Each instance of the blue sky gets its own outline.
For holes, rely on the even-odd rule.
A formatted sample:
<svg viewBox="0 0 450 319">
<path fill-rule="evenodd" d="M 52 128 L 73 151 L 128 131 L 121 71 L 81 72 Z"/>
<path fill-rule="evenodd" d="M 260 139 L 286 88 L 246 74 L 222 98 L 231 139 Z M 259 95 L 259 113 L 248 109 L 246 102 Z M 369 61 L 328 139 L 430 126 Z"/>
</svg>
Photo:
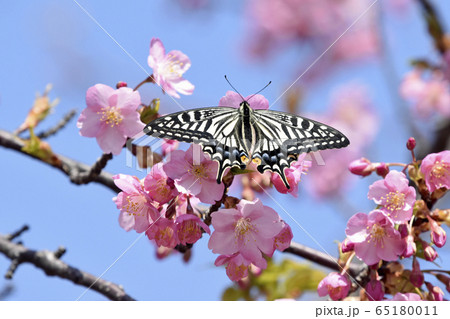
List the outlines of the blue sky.
<svg viewBox="0 0 450 319">
<path fill-rule="evenodd" d="M 134 86 L 148 75 L 98 26 L 72 1 L 31 1 L 5 2 L 0 13 L 0 42 L 4 44 L 0 54 L 0 128 L 12 131 L 23 121 L 33 101 L 36 92 L 42 92 L 48 83 L 53 83 L 52 98 L 58 97 L 62 100 L 51 116 L 40 127 L 49 128 L 73 107 L 80 112 L 85 106 L 84 96 L 87 88 L 99 82 L 114 86 L 120 79 Z M 212 10 L 184 11 L 173 1 L 139 1 L 131 3 L 120 1 L 78 1 L 147 72 L 151 72 L 146 63 L 151 37 L 160 37 L 168 50 L 179 49 L 191 57 L 192 67 L 184 76 L 196 86 L 193 96 L 183 96 L 178 102 L 186 108 L 215 105 L 229 88 L 222 75 L 227 75 L 244 96 L 255 93 L 270 80 L 274 83 L 262 93 L 272 102 L 298 76 L 295 62 L 300 48 L 291 48 L 263 63 L 246 59 L 244 30 L 248 24 L 241 1 L 223 2 Z M 95 184 L 74 186 L 59 172 L 17 153 L 0 148 L 2 208 L 0 212 L 0 233 L 9 233 L 28 223 L 32 229 L 20 238 L 29 248 L 53 250 L 62 245 L 68 249 L 63 261 L 96 275 L 107 269 L 139 235 L 133 232 L 127 233 L 117 225 L 118 212 L 111 199 L 114 195 L 111 191 Z M 216 256 L 208 251 L 206 236 L 194 246 L 191 262 L 186 265 L 178 255 L 161 261 L 154 257 L 155 247 L 142 237 L 103 277 L 122 285 L 132 297 L 142 300 L 217 300 L 226 286 L 230 284 L 224 270 L 213 265 Z M 392 84 L 387 84 L 382 62 L 368 61 L 364 63 L 339 68 L 307 91 L 305 102 L 307 112 L 324 113 L 334 88 L 349 82 L 358 82 L 367 85 L 382 122 L 377 139 L 366 154 L 376 161 L 407 161 L 408 157 L 403 146 L 409 134 L 405 129 L 404 121 L 393 109 Z M 408 62 L 411 58 L 433 55 L 433 49 L 418 11 L 414 7 L 400 17 L 387 12 L 384 16 L 385 41 L 393 67 L 390 71 L 394 82 L 409 69 Z M 317 201 L 302 190 L 298 199 L 288 196 L 276 196 L 326 250 L 333 254 L 336 250 L 335 240 L 343 240 L 347 218 L 357 211 L 340 211 L 337 205 Z M 21 265 L 13 280 L 15 288 L 10 300 L 75 300 L 85 289 L 62 279 L 48 277 L 41 271 L 29 265 Z M 49 141 L 54 151 L 87 163 L 93 163 L 101 152 L 94 139 L 80 137 L 74 121 Z M 356 210 L 367 211 L 374 207 L 365 197 L 367 187 L 375 178 L 359 181 L 347 197 Z M 148 85 L 140 91 L 144 101 L 159 96 L 165 113 L 178 110 L 176 104 L 156 87 Z M 107 171 L 144 176 L 134 167 L 127 167 L 124 152 L 108 164 Z M 295 241 L 320 249 L 302 230 L 291 223 Z M 440 11 L 448 21 L 450 17 L 450 3 L 440 2 Z M 103 296 L 89 291 L 82 300 L 104 300 Z M 263 197 L 263 202 L 277 210 L 283 218 L 290 222 L 269 198 Z M 6 272 L 10 262 L 0 256 L 0 272 Z M 440 260 L 448 268 L 449 251 L 447 247 Z M 292 257 L 278 252 L 276 258 Z M 8 283 L 2 277 L 0 287 Z M 281 109 L 280 101 L 273 108 Z M 317 57 L 307 57 L 312 61 Z"/>
</svg>

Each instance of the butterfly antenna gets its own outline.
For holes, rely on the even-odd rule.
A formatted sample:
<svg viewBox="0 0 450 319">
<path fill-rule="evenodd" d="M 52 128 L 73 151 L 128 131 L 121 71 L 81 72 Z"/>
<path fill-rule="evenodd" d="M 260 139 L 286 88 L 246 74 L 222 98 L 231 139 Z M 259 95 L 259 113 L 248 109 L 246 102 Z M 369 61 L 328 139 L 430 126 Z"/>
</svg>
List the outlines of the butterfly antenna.
<svg viewBox="0 0 450 319">
<path fill-rule="evenodd" d="M 226 75 L 224 76 L 226 80 L 228 83 L 237 94 L 239 94 L 243 101 L 245 101 L 245 99 L 240 93 L 231 83 L 228 79 Z"/>
<path fill-rule="evenodd" d="M 273 81 L 269 81 L 264 87 L 257 92 L 250 96 L 247 100 L 247 102 L 256 95 L 258 94 L 268 87 L 272 82 Z"/>
</svg>

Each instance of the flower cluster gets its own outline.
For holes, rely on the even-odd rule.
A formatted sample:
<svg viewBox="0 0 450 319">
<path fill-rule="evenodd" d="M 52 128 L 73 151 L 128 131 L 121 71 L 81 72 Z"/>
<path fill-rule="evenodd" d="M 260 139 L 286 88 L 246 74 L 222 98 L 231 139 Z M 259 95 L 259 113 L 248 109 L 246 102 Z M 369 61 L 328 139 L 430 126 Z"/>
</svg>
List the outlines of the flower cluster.
<svg viewBox="0 0 450 319">
<path fill-rule="evenodd" d="M 429 154 L 421 161 L 417 161 L 414 154 L 415 141 L 412 137 L 407 143 L 407 149 L 411 151 L 413 160 L 412 164 L 392 163 L 372 163 L 366 159 L 360 159 L 350 164 L 349 168 L 352 173 L 362 176 L 367 176 L 375 172 L 384 178 L 370 185 L 367 197 L 377 205 L 376 209 L 368 213 L 357 213 L 350 218 L 347 224 L 346 232 L 347 238 L 341 245 L 341 250 L 347 260 L 355 255 L 370 267 L 371 280 L 365 288 L 365 299 L 370 300 L 383 300 L 386 292 L 395 295 L 393 300 L 442 300 L 443 296 L 442 290 L 438 287 L 425 280 L 424 274 L 421 270 L 418 258 L 422 258 L 428 261 L 434 261 L 437 257 L 437 253 L 433 246 L 444 247 L 446 240 L 446 233 L 440 224 L 445 220 L 447 214 L 438 209 L 430 211 L 431 203 L 441 197 L 450 187 L 450 151 L 445 151 L 435 154 Z M 319 293 L 328 294 L 334 300 L 346 297 L 343 291 L 348 291 L 348 284 L 344 279 L 337 280 L 346 274 L 341 274 L 334 274 L 324 279 L 319 288 Z M 412 257 L 412 270 L 407 272 L 396 260 Z M 391 262 L 383 278 L 379 276 L 377 270 L 381 265 L 380 261 Z M 411 289 L 422 289 L 425 284 L 429 294 L 410 294 Z M 444 283 L 450 282 L 450 278 L 442 274 L 433 273 L 435 277 Z M 430 231 L 430 242 L 425 241 L 420 233 Z M 404 168 L 402 172 L 389 169 L 397 164 Z M 404 290 L 399 290 L 399 281 L 405 281 Z M 410 186 L 411 181 L 416 187 Z M 409 178 L 403 171 L 408 172 Z"/>
<path fill-rule="evenodd" d="M 290 228 L 279 216 L 272 208 L 263 205 L 258 198 L 254 201 L 241 200 L 234 208 L 221 209 L 212 214 L 212 223 L 214 230 L 207 246 L 215 253 L 221 254 L 217 259 L 215 263 L 217 266 L 225 264 L 227 274 L 231 280 L 236 281 L 248 276 L 248 268 L 252 264 L 264 270 L 268 266 L 264 256 L 271 257 L 276 249 L 283 251 L 289 246 L 293 236 Z"/>
</svg>

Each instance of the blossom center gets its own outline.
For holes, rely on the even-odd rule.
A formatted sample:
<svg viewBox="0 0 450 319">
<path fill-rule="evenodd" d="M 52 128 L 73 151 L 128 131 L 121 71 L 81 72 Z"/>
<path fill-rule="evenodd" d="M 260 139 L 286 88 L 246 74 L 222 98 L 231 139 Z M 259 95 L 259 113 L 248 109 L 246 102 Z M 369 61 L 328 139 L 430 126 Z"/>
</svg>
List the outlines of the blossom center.
<svg viewBox="0 0 450 319">
<path fill-rule="evenodd" d="M 97 112 L 97 114 L 101 114 L 102 115 L 100 119 L 100 120 L 111 127 L 117 126 L 118 125 L 122 122 L 123 118 L 119 111 L 117 107 L 103 107 L 100 112 Z"/>
<path fill-rule="evenodd" d="M 241 217 L 237 222 L 235 228 L 235 237 L 242 237 L 248 232 L 253 230 L 253 224 L 252 226 L 251 221 L 249 218 L 245 218 Z"/>
<path fill-rule="evenodd" d="M 176 77 L 181 77 L 183 73 L 182 66 L 183 68 L 184 63 L 179 61 L 177 57 L 171 54 L 168 54 L 167 57 L 166 62 L 164 65 L 164 73 L 168 75 L 173 75 Z"/>
<path fill-rule="evenodd" d="M 200 164 L 201 165 L 193 165 L 192 168 L 189 169 L 188 172 L 193 175 L 197 178 L 201 179 L 202 178 L 207 178 L 208 176 L 206 167 Z"/>
<path fill-rule="evenodd" d="M 386 233 L 384 228 L 376 224 L 372 226 L 371 233 L 371 237 L 375 239 L 377 241 L 381 240 L 384 236 L 385 238 Z"/>
<path fill-rule="evenodd" d="M 403 208 L 405 204 L 405 194 L 398 192 L 400 191 L 397 191 L 393 192 L 389 192 L 386 196 L 386 209 L 392 212 Z"/>
<path fill-rule="evenodd" d="M 430 173 L 431 176 L 437 178 L 441 178 L 449 173 L 448 166 L 446 163 L 442 163 L 441 161 L 437 161 L 433 166 L 433 167 Z"/>
<path fill-rule="evenodd" d="M 137 195 L 127 195 L 126 198 L 127 203 L 125 207 L 126 212 L 130 214 L 130 215 L 139 216 L 141 215 L 137 213 L 142 210 L 143 207 L 147 201 L 143 196 Z"/>
</svg>

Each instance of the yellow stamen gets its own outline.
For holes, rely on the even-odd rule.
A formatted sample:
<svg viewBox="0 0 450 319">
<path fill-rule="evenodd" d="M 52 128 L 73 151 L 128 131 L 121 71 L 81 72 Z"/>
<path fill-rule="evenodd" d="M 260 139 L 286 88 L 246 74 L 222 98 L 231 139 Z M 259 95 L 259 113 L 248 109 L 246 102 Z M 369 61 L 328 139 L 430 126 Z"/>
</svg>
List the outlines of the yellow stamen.
<svg viewBox="0 0 450 319">
<path fill-rule="evenodd" d="M 97 112 L 97 114 L 101 114 L 102 115 L 100 119 L 100 121 L 104 122 L 111 127 L 118 125 L 122 122 L 123 118 L 122 116 L 116 107 L 103 107 L 100 112 Z"/>
</svg>

